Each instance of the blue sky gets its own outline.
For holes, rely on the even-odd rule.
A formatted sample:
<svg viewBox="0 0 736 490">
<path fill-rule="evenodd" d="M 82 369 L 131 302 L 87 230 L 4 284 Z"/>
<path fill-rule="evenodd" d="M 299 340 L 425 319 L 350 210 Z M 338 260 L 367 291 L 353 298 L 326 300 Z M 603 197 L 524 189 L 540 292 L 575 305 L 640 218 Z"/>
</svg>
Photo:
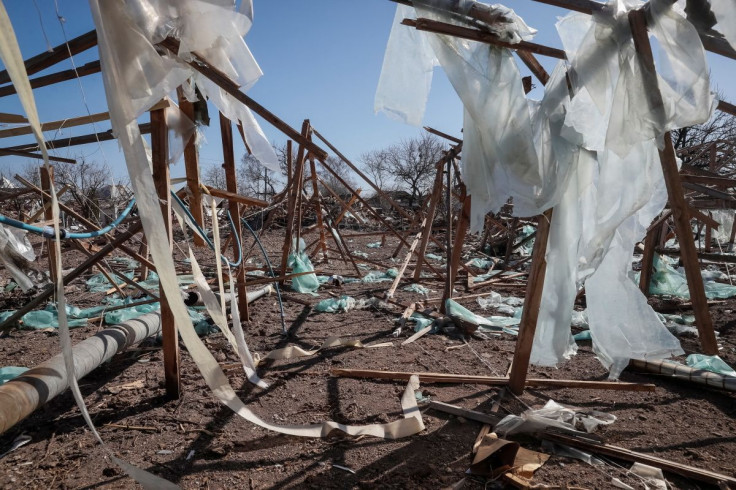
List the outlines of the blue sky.
<svg viewBox="0 0 736 490">
<path fill-rule="evenodd" d="M 417 134 L 420 130 L 373 114 L 373 99 L 382 64 L 383 55 L 396 5 L 386 0 L 255 0 L 255 23 L 246 40 L 264 72 L 264 76 L 248 94 L 297 129 L 305 118 L 349 158 L 357 163 L 362 152 L 382 147 Z M 52 47 L 63 42 L 64 38 L 53 0 L 4 0 L 25 58 L 47 49 L 47 40 Z M 81 78 L 85 99 L 77 80 L 34 90 L 42 122 L 86 115 L 84 99 L 92 113 L 106 111 L 106 104 L 100 74 Z M 424 123 L 459 137 L 462 125 L 462 106 L 442 71 L 437 69 Z M 556 47 L 561 47 L 554 25 L 557 17 L 565 15 L 568 11 L 526 0 L 505 3 L 540 31 L 534 41 Z M 68 40 L 94 28 L 88 6 L 85 0 L 57 0 Z M 93 159 L 108 163 L 118 177 L 126 174 L 124 163 L 115 142 L 106 142 L 99 147 L 95 144 L 58 151 L 59 156 Z M 736 88 L 730 83 L 736 76 L 736 61 L 709 54 L 713 83 L 723 90 L 728 101 L 736 102 Z M 202 167 L 220 164 L 221 158 L 218 119 L 211 108 L 212 125 L 204 132 L 207 140 L 200 153 Z M 46 134 L 49 139 L 109 130 L 109 122 L 102 122 L 93 127 L 89 125 Z M 13 173 L 29 160 L 3 156 L 0 160 L 0 172 Z M 16 96 L 0 98 L 0 112 L 23 113 Z M 286 138 L 278 131 L 262 121 L 263 130 L 274 143 L 282 144 Z M 97 58 L 96 48 L 75 57 L 75 64 L 80 65 Z M 26 136 L 3 140 L 0 145 L 7 146 L 28 142 L 31 138 Z M 49 73 L 72 67 L 68 60 L 40 74 Z M 172 176 L 183 176 L 183 163 L 172 168 Z M 236 156 L 244 152 L 243 145 L 236 142 Z M 554 60 L 542 59 L 544 65 L 551 70 Z M 528 75 L 526 68 L 520 65 L 523 74 Z"/>
</svg>

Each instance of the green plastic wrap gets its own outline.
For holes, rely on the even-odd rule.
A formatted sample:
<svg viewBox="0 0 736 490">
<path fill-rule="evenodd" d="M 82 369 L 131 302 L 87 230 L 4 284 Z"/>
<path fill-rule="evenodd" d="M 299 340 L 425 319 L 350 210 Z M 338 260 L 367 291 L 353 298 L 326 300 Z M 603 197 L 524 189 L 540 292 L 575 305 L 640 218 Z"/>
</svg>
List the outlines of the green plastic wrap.
<svg viewBox="0 0 736 490">
<path fill-rule="evenodd" d="M 314 306 L 314 310 L 318 312 L 331 313 L 344 312 L 348 311 L 356 306 L 356 300 L 352 297 L 343 295 L 339 299 L 329 298 L 321 301 Z"/>
<path fill-rule="evenodd" d="M 664 259 L 655 253 L 654 262 L 654 271 L 650 285 L 650 293 L 656 295 L 662 295 L 679 297 L 685 299 L 690 299 L 690 294 L 685 274 L 674 268 Z M 707 279 L 711 276 L 706 272 L 704 279 L 705 294 L 708 299 L 724 299 L 736 296 L 736 286 L 720 283 Z"/>
<path fill-rule="evenodd" d="M 291 281 L 291 286 L 292 290 L 302 293 L 312 293 L 318 290 L 320 284 L 316 274 L 313 273 L 314 268 L 307 254 L 303 252 L 293 253 L 289 255 L 287 265 L 292 268 L 292 273 L 297 274 L 307 272 L 313 272 L 310 274 L 294 277 Z"/>
<path fill-rule="evenodd" d="M 419 284 L 414 283 L 407 286 L 402 289 L 403 291 L 416 293 L 421 294 L 425 296 L 429 296 L 428 295 L 432 290 L 426 287 Z"/>
<path fill-rule="evenodd" d="M 7 366 L 8 367 L 0 367 L 0 385 L 1 385 L 19 376 L 29 369 L 25 367 Z"/>
<path fill-rule="evenodd" d="M 514 335 L 518 335 L 518 330 L 510 327 L 518 327 L 521 318 L 513 318 L 498 316 L 491 316 L 486 318 L 476 314 L 451 299 L 446 299 L 445 308 L 446 313 L 451 319 L 470 324 L 478 325 L 478 328 L 482 331 L 499 333 L 497 332 L 502 332 Z"/>
<path fill-rule="evenodd" d="M 691 354 L 686 359 L 686 364 L 695 369 L 704 370 L 727 376 L 736 376 L 736 372 L 718 356 L 709 356 L 701 354 Z"/>
<path fill-rule="evenodd" d="M 371 243 L 369 243 L 365 246 L 368 248 L 372 248 L 373 249 L 382 247 L 381 242 L 375 242 Z"/>
</svg>

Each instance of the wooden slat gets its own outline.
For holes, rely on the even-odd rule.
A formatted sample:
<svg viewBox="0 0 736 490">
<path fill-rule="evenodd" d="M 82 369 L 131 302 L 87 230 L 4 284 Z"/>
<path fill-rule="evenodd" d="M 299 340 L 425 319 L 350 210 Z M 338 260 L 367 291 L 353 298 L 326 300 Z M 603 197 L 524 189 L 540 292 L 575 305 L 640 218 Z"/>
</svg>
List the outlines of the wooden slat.
<svg viewBox="0 0 736 490">
<path fill-rule="evenodd" d="M 48 75 L 35 78 L 30 80 L 31 87 L 34 89 L 73 79 L 98 73 L 101 71 L 100 61 L 93 61 L 75 69 L 66 70 Z M 16 93 L 16 88 L 12 85 L 0 87 L 0 97 L 8 96 Z"/>
<path fill-rule="evenodd" d="M 92 30 L 73 39 L 54 47 L 49 51 L 45 51 L 35 56 L 30 58 L 24 62 L 26 71 L 29 76 L 58 63 L 72 56 L 91 48 L 97 44 L 97 35 L 96 30 Z M 7 70 L 0 71 L 0 84 L 8 83 L 11 81 Z"/>
<path fill-rule="evenodd" d="M 222 190 L 203 185 L 212 196 L 218 197 L 250 206 L 262 207 L 263 208 L 267 207 L 269 203 L 262 200 L 237 194 L 226 190 Z"/>
<path fill-rule="evenodd" d="M 169 242 L 169 248 L 173 250 L 173 234 L 170 189 L 170 178 L 168 160 L 168 130 L 163 109 L 158 109 L 150 112 L 152 130 L 151 137 L 152 162 L 153 178 L 160 203 Z M 161 326 L 163 350 L 166 394 L 169 398 L 178 399 L 181 394 L 179 339 L 177 326 L 167 298 L 161 286 L 159 291 L 160 303 Z"/>
<path fill-rule="evenodd" d="M 43 160 L 43 155 L 26 151 L 4 149 L 0 149 L 0 156 L 15 156 L 34 159 Z M 77 164 L 76 160 L 48 155 L 49 162 L 50 161 L 62 163 Z"/>
</svg>

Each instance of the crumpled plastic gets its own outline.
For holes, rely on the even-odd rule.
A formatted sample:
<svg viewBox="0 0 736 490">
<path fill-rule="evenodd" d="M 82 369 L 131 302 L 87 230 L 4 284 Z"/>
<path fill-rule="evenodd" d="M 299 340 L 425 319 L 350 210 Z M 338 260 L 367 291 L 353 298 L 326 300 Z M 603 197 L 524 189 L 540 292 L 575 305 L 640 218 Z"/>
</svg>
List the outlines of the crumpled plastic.
<svg viewBox="0 0 736 490">
<path fill-rule="evenodd" d="M 26 231 L 0 225 L 0 260 L 4 266 L 11 274 L 16 282 L 20 285 L 22 290 L 26 292 L 36 286 L 33 281 L 25 272 L 36 258 L 32 247 L 26 236 Z"/>
<path fill-rule="evenodd" d="M 695 369 L 704 370 L 727 376 L 736 376 L 736 371 L 726 363 L 718 356 L 709 356 L 701 354 L 690 354 L 686 359 L 686 364 Z"/>
<path fill-rule="evenodd" d="M 356 306 L 356 300 L 349 296 L 344 295 L 339 298 L 328 298 L 321 301 L 315 305 L 313 309 L 318 312 L 330 313 L 347 312 Z"/>
<path fill-rule="evenodd" d="M 494 428 L 494 432 L 503 437 L 515 434 L 527 434 L 542 431 L 549 427 L 556 427 L 571 430 L 577 430 L 581 428 L 586 432 L 591 433 L 601 426 L 609 425 L 616 421 L 616 416 L 595 410 L 585 411 L 575 410 L 563 406 L 551 399 L 541 409 L 530 409 L 523 412 L 521 416 L 509 415 L 500 421 Z"/>
<path fill-rule="evenodd" d="M 154 45 L 169 36 L 180 39 L 179 57 L 185 60 L 191 59 L 191 53 L 196 52 L 204 57 L 214 66 L 246 90 L 252 87 L 263 74 L 243 39 L 252 25 L 251 19 L 235 10 L 233 3 L 226 0 L 134 0 L 126 1 L 114 0 L 100 3 L 102 17 L 115 18 L 117 23 L 106 26 L 106 37 L 118 47 L 116 55 L 121 66 L 126 67 L 117 83 L 121 92 L 116 99 L 127 101 L 118 105 L 126 122 L 132 121 L 165 96 L 182 85 L 189 100 L 194 101 L 196 96 L 188 81 L 193 79 L 203 96 L 210 100 L 228 118 L 241 123 L 254 156 L 263 164 L 275 172 L 280 172 L 276 155 L 250 110 L 194 69 L 171 56 L 159 55 Z M 178 145 L 181 138 L 169 138 L 172 143 L 182 147 L 185 141 Z"/>
<path fill-rule="evenodd" d="M 710 0 L 711 10 L 715 15 L 718 22 L 715 28 L 722 33 L 731 46 L 736 50 L 736 9 L 733 3 L 733 0 Z"/>
<path fill-rule="evenodd" d="M 655 253 L 653 270 L 650 286 L 650 293 L 654 295 L 662 295 L 679 297 L 685 299 L 690 299 L 690 293 L 685 274 L 682 269 L 676 269 L 669 264 L 665 258 L 664 258 Z M 720 283 L 713 280 L 714 276 L 707 271 L 701 271 L 704 282 L 705 294 L 708 299 L 724 299 L 736 296 L 736 286 Z"/>
<path fill-rule="evenodd" d="M 451 299 L 447 299 L 445 303 L 446 314 L 454 321 L 458 321 L 462 323 L 477 325 L 479 330 L 486 332 L 495 333 L 503 332 L 512 335 L 518 335 L 518 330 L 510 327 L 518 327 L 520 320 L 520 316 L 511 318 L 500 316 L 483 317 L 474 313 Z"/>
<path fill-rule="evenodd" d="M 320 284 L 316 274 L 312 273 L 292 278 L 291 283 L 291 288 L 295 291 L 302 293 L 312 293 L 318 290 Z M 287 266 L 291 268 L 293 274 L 308 272 L 313 272 L 314 268 L 308 256 L 305 252 L 301 251 L 300 252 L 288 254 Z"/>
<path fill-rule="evenodd" d="M 392 281 L 396 278 L 398 274 L 398 270 L 394 268 L 389 268 L 384 272 L 372 271 L 365 275 L 362 279 L 362 283 L 374 283 L 388 281 Z"/>
</svg>

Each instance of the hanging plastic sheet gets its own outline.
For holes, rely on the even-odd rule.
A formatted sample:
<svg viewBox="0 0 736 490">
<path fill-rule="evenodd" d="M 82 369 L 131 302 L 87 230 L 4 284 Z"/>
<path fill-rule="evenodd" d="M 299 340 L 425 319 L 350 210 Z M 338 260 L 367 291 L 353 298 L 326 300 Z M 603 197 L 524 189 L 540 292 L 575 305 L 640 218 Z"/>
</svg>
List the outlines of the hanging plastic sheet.
<svg viewBox="0 0 736 490">
<path fill-rule="evenodd" d="M 416 18 L 414 7 L 398 4 L 386 50 L 374 104 L 374 112 L 383 112 L 391 118 L 416 126 L 420 126 L 423 118 L 431 86 L 434 67 L 439 64 L 431 47 L 426 33 L 401 25 L 403 18 Z"/>
<path fill-rule="evenodd" d="M 732 0 L 710 0 L 711 9 L 715 15 L 718 22 L 715 28 L 722 33 L 731 46 L 736 50 L 736 6 Z"/>
<path fill-rule="evenodd" d="M 727 243 L 730 239 L 731 233 L 734 222 L 735 211 L 727 209 L 720 209 L 711 211 L 712 216 L 720 225 L 718 229 L 712 229 L 712 236 L 718 243 Z"/>
</svg>

